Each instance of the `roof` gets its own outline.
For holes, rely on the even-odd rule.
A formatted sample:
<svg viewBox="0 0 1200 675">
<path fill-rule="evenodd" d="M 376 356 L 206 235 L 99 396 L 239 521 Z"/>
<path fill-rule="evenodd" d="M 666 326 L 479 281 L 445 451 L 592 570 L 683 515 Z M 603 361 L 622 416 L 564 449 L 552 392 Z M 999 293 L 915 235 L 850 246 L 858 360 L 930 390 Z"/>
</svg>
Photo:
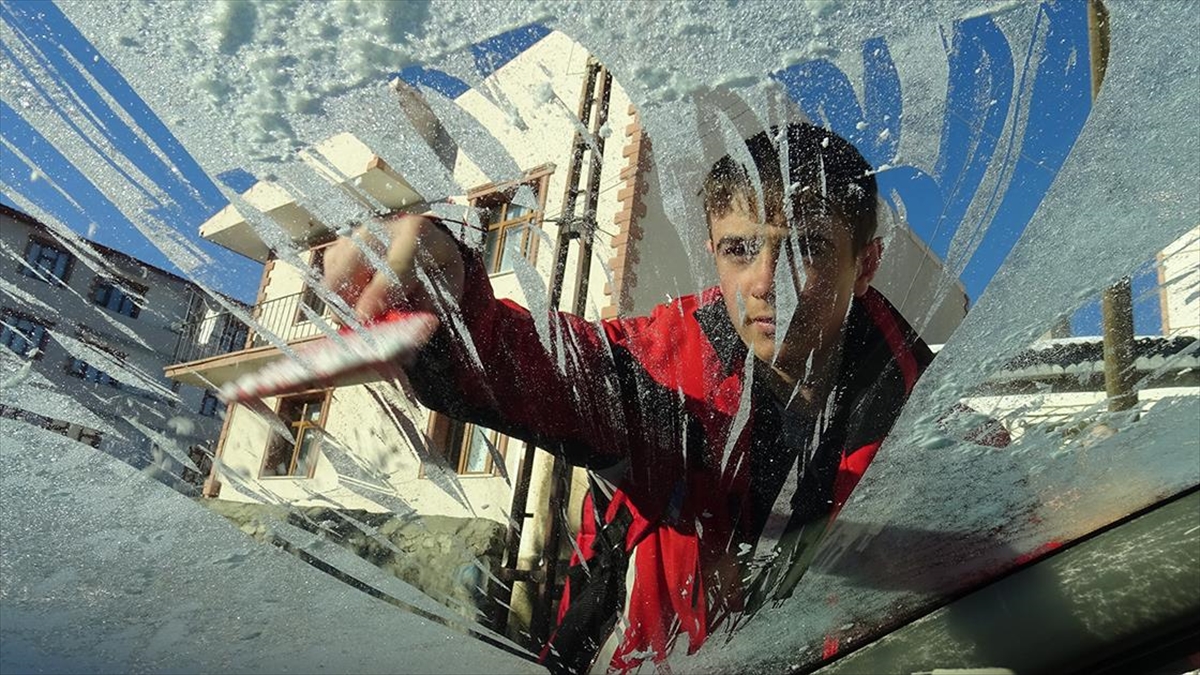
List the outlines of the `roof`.
<svg viewBox="0 0 1200 675">
<path fill-rule="evenodd" d="M 220 295 L 230 302 L 243 306 L 249 306 L 244 302 L 233 298 L 225 294 L 205 288 L 193 281 L 141 260 L 121 251 L 83 237 L 79 237 L 104 257 L 109 260 L 115 259 L 134 265 L 138 265 L 161 275 L 211 294 Z M 41 232 L 56 236 L 55 232 L 43 222 L 28 214 L 0 203 L 0 216 L 4 216 L 23 223 Z"/>
<path fill-rule="evenodd" d="M 1049 340 L 1037 343 L 1014 356 L 997 372 L 991 375 L 984 387 L 987 393 L 1043 393 L 1047 384 L 1052 391 L 1105 391 L 1104 345 L 1101 335 Z M 1200 386 L 1200 340 L 1195 336 L 1181 336 L 1142 336 L 1135 338 L 1133 345 L 1134 369 L 1141 380 L 1138 387 Z"/>
<path fill-rule="evenodd" d="M 1103 336 L 1088 336 L 1084 337 L 1058 338 L 1036 343 L 1013 358 L 1004 366 L 1004 370 L 1019 370 L 1049 365 L 1063 367 L 1088 363 L 1103 363 Z M 1135 360 L 1163 360 L 1177 356 L 1184 358 L 1197 355 L 1196 336 L 1139 336 L 1134 339 L 1133 350 Z"/>
</svg>

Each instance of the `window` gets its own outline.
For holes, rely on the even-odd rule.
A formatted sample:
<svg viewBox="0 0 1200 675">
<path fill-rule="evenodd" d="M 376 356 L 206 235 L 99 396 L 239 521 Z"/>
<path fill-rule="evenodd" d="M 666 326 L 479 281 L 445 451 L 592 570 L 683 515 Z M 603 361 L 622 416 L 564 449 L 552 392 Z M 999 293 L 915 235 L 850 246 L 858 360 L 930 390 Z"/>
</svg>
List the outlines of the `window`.
<svg viewBox="0 0 1200 675">
<path fill-rule="evenodd" d="M 435 414 L 432 422 L 431 433 L 435 446 L 442 448 L 450 465 L 461 475 L 491 475 L 494 469 L 491 448 L 495 448 L 502 453 L 507 439 L 495 431 L 472 424 L 461 422 L 440 414 Z"/>
<path fill-rule="evenodd" d="M 296 314 L 293 323 L 301 323 L 309 320 L 309 314 L 304 311 L 303 307 L 307 307 L 317 316 L 330 313 L 326 305 L 317 292 L 310 284 L 306 283 L 305 287 L 301 294 L 300 302 L 301 306 L 297 307 Z M 310 267 L 318 277 L 323 277 L 324 271 L 324 256 L 330 245 L 334 243 L 332 241 L 311 249 Z"/>
<path fill-rule="evenodd" d="M 49 335 L 47 326 L 25 315 L 9 309 L 5 309 L 0 317 L 0 342 L 20 356 L 38 359 L 42 357 Z"/>
<path fill-rule="evenodd" d="M 127 287 L 123 287 L 114 282 L 97 277 L 92 289 L 91 298 L 93 302 L 114 312 L 133 318 L 137 318 L 140 312 L 140 305 L 134 296 L 144 296 L 146 289 L 135 290 Z"/>
<path fill-rule="evenodd" d="M 492 470 L 492 461 L 489 446 L 495 447 L 499 436 L 497 432 L 472 424 L 456 423 L 453 429 L 454 434 L 451 438 L 451 462 L 456 463 L 458 474 L 489 474 Z"/>
<path fill-rule="evenodd" d="M 88 381 L 106 385 L 115 388 L 120 389 L 122 386 L 121 382 L 112 377 L 105 372 L 101 370 L 81 359 L 72 356 L 68 361 L 67 366 L 67 373 L 75 377 Z"/>
<path fill-rule="evenodd" d="M 104 371 L 77 357 L 69 357 L 66 367 L 66 372 L 70 375 L 88 381 L 120 389 L 124 388 L 122 383 Z M 89 329 L 81 326 L 80 335 L 81 340 L 94 349 L 104 352 L 117 362 L 123 363 L 127 355 L 98 342 L 98 337 Z"/>
<path fill-rule="evenodd" d="M 99 446 L 102 439 L 102 433 L 98 430 L 45 416 L 18 408 L 0 405 L 0 418 L 6 418 L 21 421 L 67 437 L 95 448 Z"/>
<path fill-rule="evenodd" d="M 517 204 L 512 201 L 522 188 L 531 188 L 536 200 L 540 205 L 546 178 L 477 197 L 472 204 L 481 210 L 481 224 L 488 228 L 484 246 L 485 260 L 489 273 L 493 274 L 510 271 L 517 256 L 531 259 L 535 255 L 537 238 L 535 232 L 541 212 L 531 208 L 527 204 Z"/>
<path fill-rule="evenodd" d="M 264 477 L 311 477 L 314 472 L 319 451 L 325 411 L 329 398 L 329 391 L 282 398 L 277 414 L 289 427 L 295 439 L 292 443 L 272 431 L 260 475 Z"/>
<path fill-rule="evenodd" d="M 90 446 L 94 448 L 98 448 L 102 439 L 102 434 L 100 431 L 86 427 L 77 427 L 76 431 L 70 435 L 73 439 Z"/>
<path fill-rule="evenodd" d="M 199 414 L 203 416 L 212 417 L 216 416 L 217 412 L 224 407 L 218 397 L 210 390 L 206 390 L 199 409 Z"/>
<path fill-rule="evenodd" d="M 185 482 L 200 487 L 211 472 L 213 461 L 212 452 L 206 447 L 202 445 L 191 445 L 187 454 L 199 471 L 198 472 L 186 467 L 181 470 L 180 478 Z"/>
<path fill-rule="evenodd" d="M 41 239 L 31 237 L 27 246 L 25 257 L 25 264 L 21 265 L 20 272 L 26 276 L 49 282 L 51 278 L 56 279 L 56 283 L 65 284 L 69 275 L 72 257 L 64 250 Z"/>
<path fill-rule="evenodd" d="M 232 314 L 225 314 L 221 332 L 218 342 L 218 353 L 225 353 L 240 350 L 246 347 L 248 336 L 248 327 L 235 318 Z"/>
</svg>

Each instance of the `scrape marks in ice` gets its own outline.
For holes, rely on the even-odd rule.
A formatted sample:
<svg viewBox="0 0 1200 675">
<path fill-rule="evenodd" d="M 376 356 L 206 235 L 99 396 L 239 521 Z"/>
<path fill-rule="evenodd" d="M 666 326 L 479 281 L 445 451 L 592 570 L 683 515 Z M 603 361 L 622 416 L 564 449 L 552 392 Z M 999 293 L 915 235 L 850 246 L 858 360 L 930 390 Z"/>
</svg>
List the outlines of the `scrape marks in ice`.
<svg viewBox="0 0 1200 675">
<path fill-rule="evenodd" d="M 439 325 L 438 319 L 428 312 L 403 312 L 392 310 L 360 331 L 345 328 L 340 331 L 337 339 L 324 338 L 296 350 L 296 358 L 277 361 L 225 385 L 220 392 L 223 399 L 229 402 L 246 403 L 262 397 L 292 393 L 323 384 L 348 384 L 354 375 L 393 368 L 400 359 L 415 352 L 429 340 Z"/>
</svg>

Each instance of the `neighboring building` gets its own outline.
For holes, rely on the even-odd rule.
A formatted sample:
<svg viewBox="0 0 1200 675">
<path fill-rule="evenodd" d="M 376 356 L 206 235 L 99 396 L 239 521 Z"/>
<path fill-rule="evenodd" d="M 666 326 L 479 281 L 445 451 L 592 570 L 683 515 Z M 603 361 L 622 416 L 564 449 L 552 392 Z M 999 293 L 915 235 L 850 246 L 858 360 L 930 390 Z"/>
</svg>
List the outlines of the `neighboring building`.
<svg viewBox="0 0 1200 675">
<path fill-rule="evenodd" d="M 367 212 L 426 211 L 478 219 L 488 232 L 474 240 L 483 250 L 496 295 L 533 307 L 544 306 L 557 248 L 568 242 L 561 307 L 594 320 L 645 311 L 668 298 L 699 290 L 677 232 L 663 213 L 650 145 L 627 94 L 579 43 L 552 31 L 490 74 L 480 88 L 460 91 L 451 102 L 427 97 L 400 81 L 393 82 L 405 114 L 458 185 L 473 186 L 465 195 L 444 199 L 418 194 L 401 173 L 353 134 L 334 135 L 301 156 L 314 170 Z M 542 564 L 571 552 L 555 510 L 547 507 L 556 488 L 552 457 L 492 431 L 434 414 L 410 401 L 393 383 L 379 383 L 320 390 L 264 401 L 295 434 L 291 442 L 273 431 L 261 413 L 238 405 L 229 410 L 205 495 L 223 500 L 422 516 L 445 523 L 487 523 L 506 544 L 499 552 L 478 541 L 466 546 L 503 580 L 516 583 L 510 634 L 534 621 L 533 633 L 544 631 L 551 598 L 556 598 L 554 566 Z M 281 356 L 280 347 L 317 339 L 332 327 L 319 283 L 324 251 L 344 222 L 326 222 L 327 213 L 315 213 L 278 183 L 262 180 L 200 227 L 203 238 L 265 264 L 245 349 L 222 355 L 194 354 L 167 368 L 167 376 L 184 383 L 220 385 Z M 945 335 L 963 318 L 966 302 L 960 284 L 943 282 L 940 264 L 909 232 L 896 231 L 882 285 L 907 293 L 903 307 L 921 317 L 936 300 L 929 324 Z M 507 176 L 486 176 L 438 121 L 447 112 L 482 128 L 503 150 L 513 171 Z M 570 474 L 567 516 L 577 523 L 587 475 L 579 469 Z M 237 318 L 216 312 L 184 331 L 189 335 L 219 334 L 216 324 Z M 579 241 L 560 238 L 560 227 L 592 235 L 589 256 Z"/>
<path fill-rule="evenodd" d="M 0 364 L 6 385 L 0 389 L 0 416 L 23 420 L 61 433 L 156 474 L 163 481 L 185 490 L 198 488 L 218 436 L 224 407 L 210 387 L 183 385 L 163 377 L 162 368 L 175 361 L 180 327 L 203 305 L 205 294 L 196 284 L 135 259 L 121 252 L 48 227 L 30 216 L 0 205 L 0 302 Z"/>
</svg>

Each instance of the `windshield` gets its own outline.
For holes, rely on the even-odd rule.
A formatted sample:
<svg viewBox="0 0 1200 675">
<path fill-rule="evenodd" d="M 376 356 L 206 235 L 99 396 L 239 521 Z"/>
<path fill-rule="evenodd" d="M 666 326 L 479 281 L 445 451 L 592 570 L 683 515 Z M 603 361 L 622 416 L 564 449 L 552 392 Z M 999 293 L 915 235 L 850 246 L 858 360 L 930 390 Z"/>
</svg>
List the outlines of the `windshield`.
<svg viewBox="0 0 1200 675">
<path fill-rule="evenodd" d="M 1195 130 L 1197 15 L 1187 4 L 830 2 L 796 4 L 238 2 L 180 3 L 0 2 L 0 222 L 0 422 L 3 432 L 4 669 L 303 668 L 433 671 L 781 671 L 816 667 L 1012 569 L 1200 483 L 1200 241 Z"/>
</svg>

